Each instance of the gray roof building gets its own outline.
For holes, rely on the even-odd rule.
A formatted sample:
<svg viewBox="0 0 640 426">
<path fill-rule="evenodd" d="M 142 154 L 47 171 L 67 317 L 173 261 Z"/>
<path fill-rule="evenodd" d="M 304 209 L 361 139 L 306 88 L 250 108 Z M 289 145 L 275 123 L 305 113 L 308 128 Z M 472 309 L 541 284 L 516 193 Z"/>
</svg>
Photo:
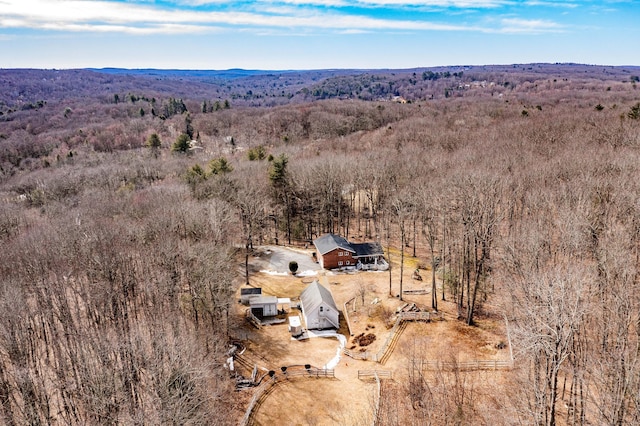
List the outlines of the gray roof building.
<svg viewBox="0 0 640 426">
<path fill-rule="evenodd" d="M 329 233 L 316 238 L 313 242 L 317 250 L 316 257 L 322 268 L 329 269 L 340 268 L 344 267 L 368 270 L 385 270 L 389 267 L 384 260 L 384 252 L 379 242 L 350 243 L 343 237 Z"/>
<path fill-rule="evenodd" d="M 307 329 L 339 328 L 339 312 L 330 291 L 318 283 L 318 281 L 314 281 L 301 293 L 300 298 L 303 314 Z"/>
<path fill-rule="evenodd" d="M 332 251 L 336 249 L 341 249 L 352 253 L 356 253 L 351 244 L 344 238 L 340 236 L 333 234 L 329 233 L 321 236 L 313 241 L 314 244 L 319 253 L 323 255 Z"/>
</svg>

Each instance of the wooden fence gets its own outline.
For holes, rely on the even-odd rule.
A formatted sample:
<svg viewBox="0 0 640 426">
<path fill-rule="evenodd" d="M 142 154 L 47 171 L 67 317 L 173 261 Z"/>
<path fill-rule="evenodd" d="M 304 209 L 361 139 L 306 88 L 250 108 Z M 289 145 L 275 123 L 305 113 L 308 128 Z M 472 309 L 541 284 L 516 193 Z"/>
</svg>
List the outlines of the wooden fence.
<svg viewBox="0 0 640 426">
<path fill-rule="evenodd" d="M 249 425 L 253 419 L 254 412 L 260 405 L 277 384 L 294 377 L 335 378 L 335 370 L 331 369 L 319 369 L 314 367 L 298 366 L 287 367 L 277 372 L 275 371 L 270 372 L 269 377 L 265 376 L 259 385 L 255 388 L 255 392 L 243 417 L 241 424 L 243 426 Z"/>
<path fill-rule="evenodd" d="M 377 373 L 374 373 L 374 377 L 376 382 L 376 392 L 374 395 L 374 411 L 373 415 L 372 426 L 377 426 L 379 423 L 379 414 L 380 410 L 381 392 L 382 390 L 380 378 Z"/>
<path fill-rule="evenodd" d="M 399 313 L 399 315 L 398 319 L 401 321 L 430 321 L 431 317 L 431 313 L 429 312 L 414 312 L 410 311 L 408 312 L 403 312 Z"/>
<path fill-rule="evenodd" d="M 308 370 L 287 370 L 286 372 L 279 374 L 279 377 L 285 378 L 298 377 L 316 377 L 335 378 L 335 369 L 310 369 Z"/>
<path fill-rule="evenodd" d="M 389 370 L 358 370 L 358 379 L 375 379 L 376 377 L 380 379 L 393 379 L 393 372 Z"/>
<path fill-rule="evenodd" d="M 346 348 L 343 348 L 343 353 L 353 359 L 360 360 L 372 360 L 372 359 L 375 355 L 376 354 L 368 351 L 360 352 L 353 351 Z"/>
<path fill-rule="evenodd" d="M 350 336 L 353 336 L 354 334 L 352 331 L 351 325 L 348 312 L 348 308 L 347 305 L 352 302 L 355 304 L 355 297 L 353 297 L 353 298 L 347 301 L 343 304 L 343 315 L 345 318 L 348 328 Z"/>
<path fill-rule="evenodd" d="M 469 361 L 448 362 L 438 361 L 425 361 L 422 365 L 423 369 L 428 370 L 441 370 L 445 371 L 462 370 L 468 371 L 471 370 L 490 370 L 511 369 L 513 366 L 513 362 L 509 360 L 471 360 Z"/>
<path fill-rule="evenodd" d="M 430 321 L 431 317 L 431 312 L 400 312 L 397 317 L 395 322 L 380 350 L 377 353 L 368 351 L 362 352 L 355 352 L 344 348 L 343 353 L 351 358 L 359 360 L 368 360 L 381 363 L 384 363 L 388 357 L 388 352 L 395 344 L 399 335 L 404 328 L 406 321 Z"/>
<path fill-rule="evenodd" d="M 248 308 L 245 313 L 245 317 L 248 322 L 256 328 L 258 329 L 262 329 L 262 324 L 260 320 L 252 313 L 250 308 Z"/>
<path fill-rule="evenodd" d="M 249 404 L 248 408 L 243 417 L 241 424 L 243 426 L 249 425 L 252 419 L 255 408 L 258 406 L 258 401 L 262 401 L 275 384 L 277 380 L 275 376 L 263 382 L 257 387 L 256 387 L 254 395 L 251 400 Z"/>
<path fill-rule="evenodd" d="M 388 357 L 387 353 L 388 351 L 390 355 L 390 350 L 393 344 L 394 347 L 401 332 L 405 327 L 403 316 L 399 315 L 397 318 L 395 323 L 383 345 L 373 359 L 375 362 L 384 363 Z"/>
</svg>

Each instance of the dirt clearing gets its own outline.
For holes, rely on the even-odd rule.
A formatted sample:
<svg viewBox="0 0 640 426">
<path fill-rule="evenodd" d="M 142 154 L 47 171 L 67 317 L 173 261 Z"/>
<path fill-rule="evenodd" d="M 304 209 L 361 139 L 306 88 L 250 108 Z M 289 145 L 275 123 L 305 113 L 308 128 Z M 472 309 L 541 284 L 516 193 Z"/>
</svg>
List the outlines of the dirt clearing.
<svg viewBox="0 0 640 426">
<path fill-rule="evenodd" d="M 439 300 L 440 319 L 429 322 L 408 322 L 384 365 L 370 361 L 360 361 L 347 357 L 340 349 L 340 342 L 334 337 L 318 337 L 302 340 L 293 340 L 288 332 L 286 323 L 256 328 L 243 321 L 237 332 L 247 349 L 243 357 L 249 365 L 258 365 L 261 371 L 278 370 L 282 367 L 309 364 L 320 369 L 339 355 L 334 378 L 293 378 L 275 386 L 259 406 L 254 415 L 256 424 L 309 424 L 326 425 L 349 424 L 369 424 L 376 385 L 358 379 L 358 370 L 392 370 L 395 383 L 404 383 L 410 359 L 417 357 L 430 361 L 509 360 L 509 348 L 497 349 L 507 341 L 504 322 L 497 319 L 480 319 L 477 326 L 469 327 L 458 319 L 455 303 Z M 292 304 L 291 315 L 301 315 L 296 307 L 300 293 L 315 279 L 328 286 L 340 311 L 340 333 L 347 338 L 346 348 L 356 352 L 378 352 L 386 341 L 399 309 L 403 307 L 430 311 L 431 296 L 430 271 L 421 271 L 425 281 L 412 280 L 411 275 L 415 269 L 405 265 L 403 289 L 421 294 L 406 294 L 401 302 L 399 296 L 399 266 L 393 265 L 391 277 L 391 296 L 389 289 L 389 272 L 342 272 L 322 271 L 313 263 L 310 250 L 267 247 L 259 251 L 251 259 L 251 286 L 263 288 L 263 294 L 291 298 Z M 296 276 L 280 272 L 292 259 L 312 273 Z M 247 308 L 237 303 L 235 315 L 241 320 Z M 351 328 L 350 333 L 344 313 L 349 315 Z M 408 263 L 417 264 L 417 260 L 408 258 Z"/>
</svg>

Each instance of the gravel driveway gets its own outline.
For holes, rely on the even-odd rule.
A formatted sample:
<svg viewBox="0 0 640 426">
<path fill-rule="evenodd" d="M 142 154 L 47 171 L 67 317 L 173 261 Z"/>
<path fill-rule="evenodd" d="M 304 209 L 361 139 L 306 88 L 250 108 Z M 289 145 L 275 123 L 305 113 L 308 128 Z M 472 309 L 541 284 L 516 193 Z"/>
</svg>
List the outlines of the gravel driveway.
<svg viewBox="0 0 640 426">
<path fill-rule="evenodd" d="M 321 270 L 320 265 L 313 260 L 311 256 L 311 252 L 306 253 L 279 246 L 268 246 L 263 249 L 270 251 L 269 264 L 269 270 L 280 273 L 289 273 L 289 261 L 296 261 L 298 264 L 298 275 L 316 275 L 309 272 L 313 272 Z"/>
</svg>

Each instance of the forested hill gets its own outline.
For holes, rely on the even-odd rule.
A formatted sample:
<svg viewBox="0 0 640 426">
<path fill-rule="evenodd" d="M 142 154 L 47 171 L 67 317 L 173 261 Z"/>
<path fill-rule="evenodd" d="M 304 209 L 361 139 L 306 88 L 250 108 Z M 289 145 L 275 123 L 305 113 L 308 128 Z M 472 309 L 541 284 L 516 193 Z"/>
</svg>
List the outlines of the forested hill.
<svg viewBox="0 0 640 426">
<path fill-rule="evenodd" d="M 529 65 L 390 70 L 338 70 L 285 72 L 114 70 L 0 70 L 0 425 L 47 424 L 83 425 L 144 424 L 239 425 L 254 395 L 253 390 L 235 391 L 236 379 L 225 362 L 238 341 L 248 342 L 242 364 L 276 372 L 280 366 L 309 364 L 308 357 L 291 357 L 280 336 L 290 342 L 287 330 L 250 329 L 236 295 L 241 284 L 262 287 L 262 279 L 290 280 L 293 298 L 307 278 L 259 273 L 257 246 L 272 244 L 304 245 L 326 232 L 338 233 L 351 241 L 384 243 L 390 274 L 380 276 L 380 292 L 370 290 L 368 277 L 353 275 L 353 288 L 336 275 L 331 286 L 358 305 L 358 323 L 369 330 L 369 311 L 385 336 L 404 289 L 426 288 L 424 308 L 447 310 L 443 321 L 411 325 L 392 345 L 395 358 L 383 367 L 394 376 L 379 387 L 380 424 L 546 424 L 640 424 L 640 133 L 640 68 L 533 64 Z M 366 403 L 354 404 L 349 380 L 358 381 L 355 369 L 377 365 L 346 360 L 336 367 L 340 394 L 324 394 L 316 377 L 311 386 L 270 388 L 264 411 L 286 416 L 297 414 L 301 395 L 333 412 L 323 423 L 371 424 L 353 408 L 375 411 Z M 508 341 L 512 370 L 468 371 L 457 362 L 497 353 Z M 485 329 L 501 333 L 508 326 L 498 346 L 484 337 Z M 427 359 L 424 350 L 437 340 L 444 350 Z M 413 283 L 412 272 L 420 268 L 432 282 Z M 260 424 L 309 423 L 318 416 L 301 421 L 268 419 Z M 280 390 L 293 392 L 297 406 L 284 399 Z M 373 381 L 361 400 L 375 399 Z M 334 358 L 335 347 L 324 346 L 321 352 Z M 364 303 L 365 292 L 382 303 Z"/>
<path fill-rule="evenodd" d="M 194 100 L 230 100 L 237 106 L 272 106 L 308 102 L 320 99 L 400 100 L 409 102 L 453 97 L 476 96 L 480 93 L 498 94 L 503 88 L 512 89 L 544 81 L 559 83 L 570 81 L 586 82 L 591 81 L 638 82 L 640 74 L 640 67 L 619 67 L 570 64 L 527 64 L 523 65 L 464 66 L 392 70 L 338 70 L 274 71 L 233 69 L 220 71 L 210 70 L 191 70 L 119 69 L 115 68 L 63 70 L 9 69 L 0 70 L 0 111 L 4 114 L 19 110 L 39 108 L 45 103 L 70 99 L 95 98 L 113 102 L 116 94 L 122 100 L 128 95 L 150 99 L 170 96 Z"/>
</svg>

